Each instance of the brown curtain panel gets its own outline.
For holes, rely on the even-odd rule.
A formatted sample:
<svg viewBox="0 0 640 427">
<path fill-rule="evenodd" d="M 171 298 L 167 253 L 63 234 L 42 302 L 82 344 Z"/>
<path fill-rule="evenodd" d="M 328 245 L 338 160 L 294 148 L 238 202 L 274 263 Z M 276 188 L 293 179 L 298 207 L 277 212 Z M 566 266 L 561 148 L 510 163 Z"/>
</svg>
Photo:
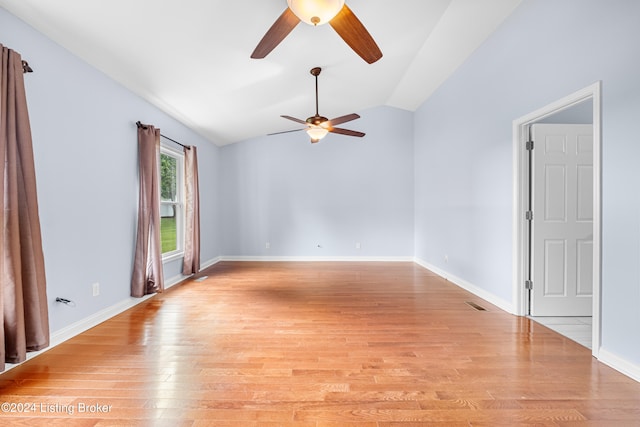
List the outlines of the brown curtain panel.
<svg viewBox="0 0 640 427">
<path fill-rule="evenodd" d="M 199 198 L 198 168 L 197 157 L 197 148 L 194 146 L 184 149 L 185 159 L 185 189 L 186 193 L 185 210 L 185 243 L 183 267 L 183 274 L 188 275 L 198 273 L 200 266 L 200 221 Z"/>
<path fill-rule="evenodd" d="M 160 201 L 159 178 L 160 130 L 148 125 L 139 125 L 138 130 L 139 168 L 139 200 L 137 233 L 131 289 L 131 297 L 141 297 L 148 294 L 163 292 L 164 288 L 160 239 L 160 215 L 159 211 Z"/>
<path fill-rule="evenodd" d="M 6 363 L 20 363 L 26 359 L 26 352 L 41 350 L 49 345 L 49 328 L 45 271 L 38 208 L 33 150 L 24 83 L 22 60 L 18 53 L 1 45 L 2 51 L 0 77 L 0 162 L 2 169 L 0 176 L 0 187 L 4 191 L 0 201 L 0 214 L 2 218 L 2 237 L 0 245 L 0 309 L 3 321 L 0 331 L 2 342 L 0 367 L 3 371 Z"/>
</svg>

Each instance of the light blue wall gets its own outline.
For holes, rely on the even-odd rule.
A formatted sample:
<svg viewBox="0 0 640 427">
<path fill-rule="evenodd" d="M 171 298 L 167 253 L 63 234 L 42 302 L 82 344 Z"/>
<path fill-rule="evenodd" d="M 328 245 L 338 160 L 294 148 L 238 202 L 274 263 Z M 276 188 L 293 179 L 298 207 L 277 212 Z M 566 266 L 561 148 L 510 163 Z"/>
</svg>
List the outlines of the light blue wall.
<svg viewBox="0 0 640 427">
<path fill-rule="evenodd" d="M 380 107 L 360 112 L 361 118 L 343 126 L 367 133 L 363 139 L 331 134 L 317 144 L 311 144 L 304 131 L 263 137 L 223 147 L 221 151 L 223 192 L 223 254 L 230 256 L 322 257 L 413 257 L 413 115 L 409 112 L 387 107 Z M 354 248 L 357 242 L 361 243 L 361 250 Z M 270 242 L 270 250 L 265 248 L 265 242 Z"/>
<path fill-rule="evenodd" d="M 198 146 L 199 152 L 203 236 L 202 241 L 202 261 L 213 259 L 220 255 L 217 234 L 217 187 L 218 148 L 205 140 L 31 28 L 0 7 L 0 43 L 19 52 L 36 71 L 25 76 L 33 139 L 50 315 L 50 329 L 54 332 L 129 298 L 137 212 L 137 134 L 135 121 L 139 120 L 159 126 L 163 133 L 184 143 Z M 68 298 L 77 303 L 75 308 L 54 303 L 56 296 Z M 173 263 L 164 273 L 168 279 L 180 272 Z M 93 298 L 91 285 L 100 282 L 101 295 Z"/>
<path fill-rule="evenodd" d="M 640 2 L 633 0 L 525 0 L 507 20 L 415 114 L 416 210 L 415 240 L 417 257 L 506 300 L 511 301 L 512 259 L 512 121 L 602 79 L 603 183 L 602 347 L 607 351 L 639 367 L 640 363 L 640 275 L 640 192 L 636 188 L 640 182 L 640 170 L 637 166 L 640 150 L 637 126 L 640 108 Z M 444 263 L 443 254 L 449 255 L 449 263 Z"/>
</svg>

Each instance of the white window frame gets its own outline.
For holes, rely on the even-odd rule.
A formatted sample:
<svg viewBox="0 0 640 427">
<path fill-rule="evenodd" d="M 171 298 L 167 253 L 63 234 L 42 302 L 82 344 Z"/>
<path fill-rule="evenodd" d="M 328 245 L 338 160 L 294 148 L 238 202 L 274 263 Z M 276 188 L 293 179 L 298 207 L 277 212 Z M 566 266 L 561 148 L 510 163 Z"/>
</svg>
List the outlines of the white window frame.
<svg viewBox="0 0 640 427">
<path fill-rule="evenodd" d="M 162 254 L 162 259 L 163 263 L 169 262 L 184 256 L 184 245 L 185 203 L 184 199 L 185 193 L 184 170 L 185 164 L 184 155 L 182 152 L 161 144 L 160 153 L 177 159 L 176 166 L 176 202 L 164 202 L 160 199 L 160 212 L 162 204 L 175 206 L 176 218 L 176 249 Z M 161 171 L 159 167 L 158 185 L 161 186 Z M 160 162 L 160 158 L 157 160 Z"/>
</svg>

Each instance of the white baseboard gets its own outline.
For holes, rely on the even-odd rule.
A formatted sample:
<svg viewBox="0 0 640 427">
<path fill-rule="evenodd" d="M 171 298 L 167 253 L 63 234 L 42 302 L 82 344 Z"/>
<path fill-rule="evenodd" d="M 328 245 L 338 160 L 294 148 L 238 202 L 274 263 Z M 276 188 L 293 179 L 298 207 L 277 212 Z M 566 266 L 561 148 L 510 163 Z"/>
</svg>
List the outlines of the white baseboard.
<svg viewBox="0 0 640 427">
<path fill-rule="evenodd" d="M 51 334 L 51 343 L 49 349 L 91 328 L 96 326 L 105 321 L 151 298 L 157 294 L 153 294 L 138 298 L 128 297 L 128 299 L 99 311 L 88 317 L 74 323 Z M 35 351 L 33 354 L 36 355 Z"/>
<path fill-rule="evenodd" d="M 193 274 L 187 275 L 178 274 L 178 275 L 172 277 L 164 280 L 164 286 L 166 290 L 194 276 Z M 200 270 L 202 270 L 216 264 L 221 261 L 221 257 L 216 257 L 216 258 L 200 263 Z"/>
<path fill-rule="evenodd" d="M 221 261 L 272 262 L 413 262 L 413 257 L 366 257 L 362 256 L 350 257 L 338 257 L 332 256 L 326 257 L 308 256 L 310 257 L 298 256 L 225 256 L 221 257 Z"/>
<path fill-rule="evenodd" d="M 468 291 L 507 312 L 513 314 L 513 304 L 483 289 L 449 273 L 420 259 L 415 258 L 414 262 L 422 267 L 431 271 L 458 286 Z"/>
<path fill-rule="evenodd" d="M 606 350 L 601 347 L 598 353 L 598 360 L 603 363 L 627 376 L 636 381 L 640 382 L 640 366 L 634 364 Z"/>
<path fill-rule="evenodd" d="M 26 360 L 30 360 L 68 340 L 133 307 L 151 298 L 157 294 L 153 294 L 138 298 L 128 297 L 128 299 L 99 311 L 85 318 L 71 324 L 59 330 L 52 333 L 50 337 L 50 345 L 46 348 L 39 351 L 32 352 L 28 352 Z M 5 364 L 5 372 L 19 365 L 20 364 Z"/>
<path fill-rule="evenodd" d="M 173 277 L 168 279 L 164 279 L 164 288 L 165 290 L 170 288 L 178 284 L 191 277 L 193 275 L 177 275 Z"/>
<path fill-rule="evenodd" d="M 152 294 L 139 298 L 128 297 L 129 298 L 95 313 L 70 325 L 52 333 L 50 337 L 50 345 L 46 348 L 39 351 L 27 353 L 27 360 L 31 359 L 82 333 L 119 314 L 143 302 L 157 294 Z M 177 275 L 171 278 L 165 279 L 165 289 L 168 289 L 182 282 L 192 276 Z M 222 257 L 218 257 L 200 264 L 202 269 L 214 265 L 220 261 Z M 6 364 L 4 373 L 20 364 Z"/>
<path fill-rule="evenodd" d="M 200 270 L 210 267 L 216 264 L 222 260 L 222 257 L 219 256 L 217 257 L 207 261 L 203 262 L 200 263 Z"/>
<path fill-rule="evenodd" d="M 415 263 L 427 269 L 468 291 L 510 313 L 514 314 L 513 308 L 512 304 L 474 285 L 424 261 L 419 259 L 415 259 Z M 634 380 L 640 382 L 640 366 L 634 364 L 600 347 L 598 355 L 598 360 Z"/>
</svg>

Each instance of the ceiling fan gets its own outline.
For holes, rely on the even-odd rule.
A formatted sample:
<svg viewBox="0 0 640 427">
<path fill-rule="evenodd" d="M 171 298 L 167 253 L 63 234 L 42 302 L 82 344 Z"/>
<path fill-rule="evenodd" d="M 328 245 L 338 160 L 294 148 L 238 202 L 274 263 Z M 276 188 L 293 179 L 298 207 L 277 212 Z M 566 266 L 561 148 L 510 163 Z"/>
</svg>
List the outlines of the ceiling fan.
<svg viewBox="0 0 640 427">
<path fill-rule="evenodd" d="M 366 133 L 335 127 L 336 125 L 348 122 L 360 118 L 360 115 L 354 113 L 338 117 L 330 120 L 323 116 L 319 115 L 318 110 L 318 77 L 321 72 L 321 67 L 315 67 L 309 71 L 315 78 L 315 91 L 316 111 L 315 115 L 303 120 L 293 117 L 285 115 L 280 116 L 284 118 L 308 126 L 305 128 L 273 133 L 268 135 L 273 135 L 298 131 L 305 130 L 311 139 L 311 143 L 317 143 L 330 132 L 349 136 L 360 137 L 364 137 Z"/>
<path fill-rule="evenodd" d="M 265 57 L 302 21 L 314 26 L 321 25 L 328 22 L 343 40 L 364 60 L 371 65 L 382 57 L 381 51 L 365 27 L 346 4 L 344 0 L 287 0 L 288 7 L 276 21 L 263 37 L 252 54 L 250 58 L 260 59 Z"/>
</svg>

